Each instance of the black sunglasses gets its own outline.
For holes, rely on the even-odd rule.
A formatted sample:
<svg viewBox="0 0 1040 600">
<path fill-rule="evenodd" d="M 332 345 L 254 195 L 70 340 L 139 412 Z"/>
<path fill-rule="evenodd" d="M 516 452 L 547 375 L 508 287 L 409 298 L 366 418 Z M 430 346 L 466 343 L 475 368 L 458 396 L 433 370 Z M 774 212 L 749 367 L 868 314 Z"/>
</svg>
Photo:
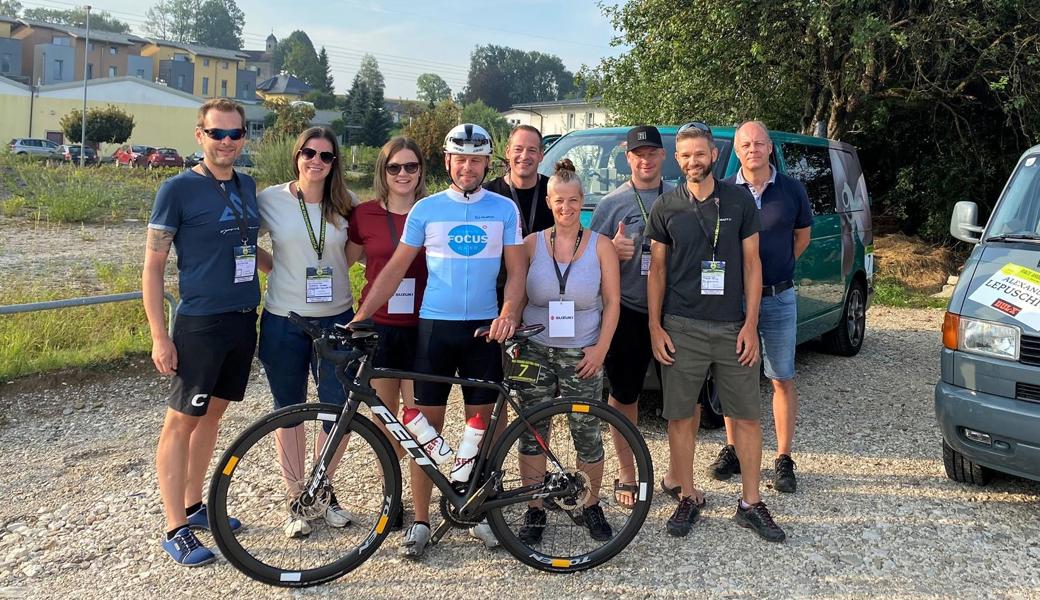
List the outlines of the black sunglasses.
<svg viewBox="0 0 1040 600">
<path fill-rule="evenodd" d="M 203 129 L 203 132 L 212 139 L 217 141 L 221 141 L 226 138 L 229 138 L 234 141 L 237 141 L 243 138 L 246 134 L 246 130 L 241 128 L 235 129 L 230 129 L 211 128 L 207 129 Z"/>
<path fill-rule="evenodd" d="M 419 171 L 419 162 L 408 162 L 403 164 L 387 163 L 385 167 L 386 172 L 391 175 L 398 175 L 401 171 L 402 167 L 407 174 L 414 174 Z"/>
<path fill-rule="evenodd" d="M 713 134 L 711 128 L 705 123 L 698 121 L 693 121 L 683 125 L 678 129 L 677 134 L 678 135 L 688 130 L 693 129 L 705 132 L 709 137 L 713 139 Z"/>
<path fill-rule="evenodd" d="M 308 147 L 303 147 L 299 153 L 303 155 L 306 160 L 311 160 L 316 156 L 320 156 L 321 161 L 326 164 L 331 164 L 336 156 L 333 152 L 324 151 L 320 152 Z"/>
</svg>

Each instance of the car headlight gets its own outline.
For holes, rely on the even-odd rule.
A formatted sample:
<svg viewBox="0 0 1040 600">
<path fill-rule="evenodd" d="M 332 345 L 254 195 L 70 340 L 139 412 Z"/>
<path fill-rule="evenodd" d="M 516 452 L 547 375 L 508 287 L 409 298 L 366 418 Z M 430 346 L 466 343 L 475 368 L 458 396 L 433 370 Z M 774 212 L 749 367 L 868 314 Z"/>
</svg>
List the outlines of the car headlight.
<svg viewBox="0 0 1040 600">
<path fill-rule="evenodd" d="M 1014 326 L 993 322 L 961 317 L 959 325 L 958 350 L 978 354 L 1018 360 L 1020 347 L 1020 329 Z"/>
</svg>

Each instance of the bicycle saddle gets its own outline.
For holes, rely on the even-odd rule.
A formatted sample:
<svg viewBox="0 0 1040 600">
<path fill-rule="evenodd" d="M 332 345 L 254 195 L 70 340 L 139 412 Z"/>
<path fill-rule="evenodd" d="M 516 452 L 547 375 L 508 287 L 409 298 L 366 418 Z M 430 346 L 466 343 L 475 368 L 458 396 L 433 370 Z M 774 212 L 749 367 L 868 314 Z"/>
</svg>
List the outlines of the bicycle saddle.
<svg viewBox="0 0 1040 600">
<path fill-rule="evenodd" d="M 514 332 L 510 340 L 521 341 L 526 340 L 543 331 L 546 327 L 541 324 L 534 324 L 517 327 Z M 484 326 L 476 330 L 475 337 L 485 337 L 489 335 L 490 331 L 490 326 Z"/>
</svg>

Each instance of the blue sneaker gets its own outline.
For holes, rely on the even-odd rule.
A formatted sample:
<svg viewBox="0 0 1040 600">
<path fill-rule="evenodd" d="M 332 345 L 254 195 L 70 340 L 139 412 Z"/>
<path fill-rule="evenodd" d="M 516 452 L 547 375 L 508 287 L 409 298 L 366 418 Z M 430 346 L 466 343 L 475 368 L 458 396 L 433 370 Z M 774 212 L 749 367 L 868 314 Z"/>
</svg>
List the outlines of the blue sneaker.
<svg viewBox="0 0 1040 600">
<path fill-rule="evenodd" d="M 179 564 L 190 567 L 197 567 L 211 563 L 216 559 L 215 555 L 203 545 L 186 525 L 180 528 L 171 540 L 163 540 L 162 545 L 164 550 Z"/>
<path fill-rule="evenodd" d="M 210 527 L 208 517 L 207 505 L 203 504 L 200 509 L 190 515 L 187 515 L 187 525 L 190 529 L 197 530 L 202 530 L 209 531 Z M 233 517 L 229 517 L 228 522 L 232 531 L 236 531 L 242 527 L 241 522 L 237 519 Z"/>
</svg>

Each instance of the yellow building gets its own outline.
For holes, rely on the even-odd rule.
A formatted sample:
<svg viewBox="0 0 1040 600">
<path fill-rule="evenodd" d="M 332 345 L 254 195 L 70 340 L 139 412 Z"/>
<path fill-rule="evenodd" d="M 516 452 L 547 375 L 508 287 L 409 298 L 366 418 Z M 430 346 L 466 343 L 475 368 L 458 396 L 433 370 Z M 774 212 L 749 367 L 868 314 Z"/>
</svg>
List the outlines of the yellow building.
<svg viewBox="0 0 1040 600">
<path fill-rule="evenodd" d="M 241 52 L 172 41 L 150 39 L 141 48 L 141 55 L 152 58 L 154 72 L 158 74 L 158 79 L 175 89 L 203 98 L 225 97 L 254 101 L 256 90 L 256 72 L 244 69 L 247 55 Z"/>
<path fill-rule="evenodd" d="M 129 143 L 177 149 L 182 155 L 198 150 L 194 135 L 198 108 L 202 103 L 201 99 L 171 88 L 134 77 L 94 79 L 88 86 L 88 109 L 113 104 L 133 116 L 135 124 Z M 35 95 L 30 94 L 29 87 L 0 76 L 0 138 L 3 142 L 18 137 L 47 138 L 60 144 L 66 142 L 59 123 L 63 116 L 74 110 L 83 108 L 83 82 L 54 84 L 37 87 Z M 102 144 L 98 155 L 109 156 L 119 145 Z"/>
</svg>

